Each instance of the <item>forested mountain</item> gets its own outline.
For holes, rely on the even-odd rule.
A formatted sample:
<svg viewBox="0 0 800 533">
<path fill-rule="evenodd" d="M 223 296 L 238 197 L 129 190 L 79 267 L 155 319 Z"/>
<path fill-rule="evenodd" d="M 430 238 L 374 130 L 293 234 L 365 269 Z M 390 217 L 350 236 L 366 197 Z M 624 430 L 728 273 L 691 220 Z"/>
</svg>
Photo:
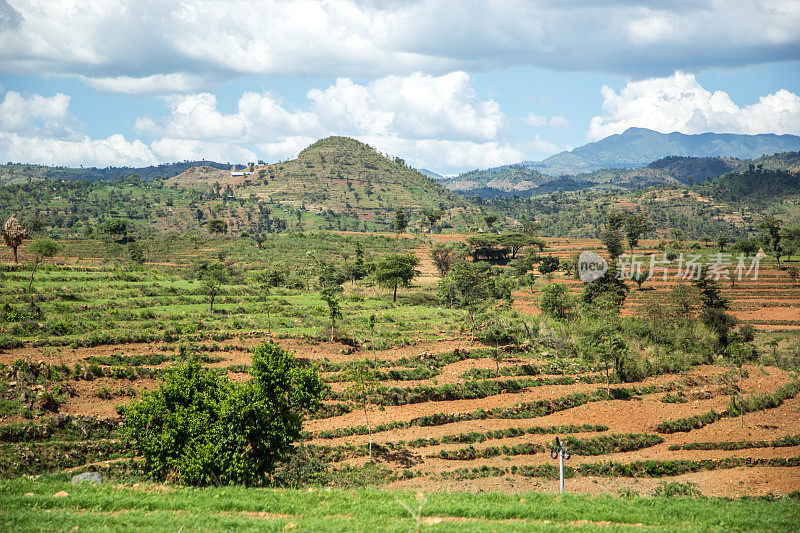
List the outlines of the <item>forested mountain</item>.
<svg viewBox="0 0 800 533">
<path fill-rule="evenodd" d="M 552 156 L 540 162 L 526 162 L 521 165 L 548 175 L 576 174 L 606 168 L 629 168 L 645 166 L 654 161 L 669 156 L 712 157 L 726 157 L 744 159 L 755 159 L 767 154 L 800 150 L 800 137 L 792 135 L 777 135 L 771 134 L 749 135 L 708 133 L 689 135 L 677 132 L 666 134 L 643 128 L 630 128 L 624 132 Z"/>
<path fill-rule="evenodd" d="M 220 187 L 230 187 L 229 194 L 239 197 L 255 197 L 305 208 L 314 211 L 330 210 L 369 218 L 391 216 L 397 207 L 409 210 L 433 209 L 446 211 L 466 204 L 462 197 L 444 188 L 436 181 L 409 167 L 399 158 L 390 159 L 369 146 L 351 138 L 334 136 L 319 140 L 300 152 L 296 159 L 276 164 L 254 166 L 248 175 L 238 176 L 216 172 L 212 169 L 192 169 L 169 180 L 168 183 L 196 187 L 211 187 L 218 183 Z"/>
<path fill-rule="evenodd" d="M 515 192 L 526 191 L 553 179 L 535 170 L 532 170 L 521 165 L 509 165 L 482 170 L 476 170 L 464 173 L 452 178 L 440 180 L 440 183 L 448 189 L 459 192 L 482 188 L 486 188 L 506 192 Z"/>
<path fill-rule="evenodd" d="M 743 170 L 730 173 L 707 182 L 699 189 L 705 194 L 726 202 L 743 202 L 753 206 L 766 206 L 775 205 L 788 198 L 796 198 L 800 193 L 800 172 L 789 172 L 785 170 L 766 168 L 760 162 L 757 166 L 752 164 Z"/>
</svg>

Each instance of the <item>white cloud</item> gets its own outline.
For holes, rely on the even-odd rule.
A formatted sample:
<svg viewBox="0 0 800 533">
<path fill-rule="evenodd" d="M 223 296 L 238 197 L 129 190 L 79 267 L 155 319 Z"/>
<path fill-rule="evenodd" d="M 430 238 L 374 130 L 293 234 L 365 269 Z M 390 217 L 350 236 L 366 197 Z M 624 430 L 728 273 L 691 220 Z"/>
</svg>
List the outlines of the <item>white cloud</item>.
<svg viewBox="0 0 800 533">
<path fill-rule="evenodd" d="M 538 115 L 531 113 L 526 117 L 525 121 L 529 126 L 534 127 L 542 127 L 548 125 L 548 118 L 545 116 Z"/>
<path fill-rule="evenodd" d="M 164 94 L 177 93 L 182 93 L 200 89 L 208 83 L 207 79 L 198 75 L 177 72 L 166 74 L 155 74 L 143 77 L 119 76 L 93 78 L 84 76 L 80 78 L 91 87 L 100 91 L 132 95 Z"/>
<path fill-rule="evenodd" d="M 666 133 L 675 131 L 690 134 L 710 131 L 747 134 L 769 133 L 784 134 L 800 134 L 800 96 L 784 89 L 759 98 L 758 102 L 742 107 L 736 105 L 725 91 L 711 92 L 702 87 L 692 74 L 676 72 L 672 76 L 628 82 L 618 93 L 606 86 L 602 87 L 603 103 L 603 114 L 592 118 L 588 135 L 592 139 L 599 139 L 615 133 L 620 133 L 631 127 L 642 127 Z"/>
<path fill-rule="evenodd" d="M 74 128 L 78 125 L 77 119 L 68 111 L 70 97 L 64 94 L 58 93 L 51 97 L 46 97 L 36 94 L 26 97 L 15 91 L 8 91 L 0 104 L 0 131 L 28 135 L 42 134 L 49 137 L 70 138 L 77 136 Z"/>
<path fill-rule="evenodd" d="M 33 162 L 40 164 L 76 166 L 81 165 L 103 167 L 110 165 L 125 166 L 149 166 L 159 162 L 147 146 L 139 140 L 128 141 L 120 134 L 112 135 L 105 139 L 91 139 L 85 136 L 76 140 L 66 140 L 35 136 L 23 136 L 18 134 L 0 132 L 0 161 Z"/>
<path fill-rule="evenodd" d="M 559 115 L 548 117 L 531 113 L 525 119 L 526 124 L 532 127 L 541 127 L 548 126 L 552 128 L 565 128 L 570 126 L 570 121 Z"/>
<path fill-rule="evenodd" d="M 611 2 L 598 7 L 597 2 L 470 2 L 468 7 L 455 0 L 420 0 L 412 2 L 341 0 L 267 0 L 256 3 L 249 0 L 160 1 L 122 0 L 94 0 L 90 2 L 43 2 L 36 0 L 0 0 L 0 71 L 15 73 L 76 76 L 102 90 L 131 94 L 170 93 L 209 90 L 209 83 L 238 76 L 366 76 L 405 75 L 418 71 L 441 73 L 457 70 L 489 70 L 522 64 L 559 70 L 587 70 L 654 76 L 680 68 L 694 71 L 715 66 L 728 67 L 800 58 L 800 9 L 796 0 L 715 0 L 711 2 Z"/>
<path fill-rule="evenodd" d="M 306 106 L 300 109 L 289 108 L 272 93 L 245 92 L 239 99 L 236 112 L 226 114 L 220 111 L 217 97 L 209 92 L 164 98 L 170 113 L 163 118 L 139 117 L 133 125 L 138 134 L 156 137 L 150 148 L 163 160 L 209 158 L 224 161 L 250 161 L 258 158 L 271 160 L 292 157 L 316 139 L 329 135 L 347 135 L 364 141 L 385 152 L 401 156 L 413 165 L 454 170 L 501 164 L 522 159 L 521 152 L 502 139 L 506 118 L 495 101 L 479 99 L 474 90 L 471 77 L 462 71 L 434 77 L 417 73 L 404 77 L 390 76 L 362 85 L 342 77 L 327 88 L 309 90 Z"/>
<path fill-rule="evenodd" d="M 463 171 L 476 168 L 484 168 L 519 162 L 525 158 L 523 152 L 510 144 L 492 141 L 483 143 L 467 141 L 437 140 L 427 139 L 423 140 L 405 139 L 389 136 L 359 137 L 359 139 L 382 152 L 403 157 L 408 163 L 417 168 L 425 168 L 445 174 L 456 174 Z"/>
<path fill-rule="evenodd" d="M 103 139 L 92 139 L 79 132 L 79 121 L 69 112 L 70 96 L 60 93 L 50 96 L 35 94 L 26 97 L 15 91 L 8 91 L 0 104 L 0 161 L 33 162 L 42 164 L 103 166 L 113 165 L 138 166 L 156 164 L 158 160 L 144 143 L 138 140 L 128 141 L 123 135 L 115 134 Z"/>
<path fill-rule="evenodd" d="M 353 83 L 350 79 L 341 79 L 323 91 L 316 89 L 309 91 L 308 96 L 314 103 L 313 108 L 325 123 L 341 127 L 354 126 L 361 134 L 382 135 L 392 134 L 413 139 L 438 138 L 479 141 L 487 141 L 497 137 L 505 122 L 505 117 L 497 103 L 492 100 L 480 101 L 476 97 L 471 78 L 466 72 L 453 72 L 442 76 L 434 76 L 417 73 L 404 77 L 392 76 L 384 77 L 364 86 Z"/>
<path fill-rule="evenodd" d="M 161 138 L 152 142 L 150 146 L 153 152 L 163 161 L 200 160 L 211 160 L 221 162 L 239 163 L 244 162 L 255 162 L 258 158 L 254 152 L 236 143 L 167 138 Z"/>
<path fill-rule="evenodd" d="M 0 105 L 0 160 L 95 166 L 118 165 L 145 165 L 160 162 L 207 159 L 239 163 L 261 159 L 273 161 L 292 157 L 317 139 L 330 135 L 347 135 L 368 143 L 383 152 L 402 157 L 411 165 L 450 173 L 517 162 L 526 158 L 521 147 L 536 153 L 553 153 L 557 147 L 539 137 L 523 145 L 517 145 L 506 129 L 507 118 L 496 102 L 478 95 L 468 74 L 459 71 L 440 76 L 415 73 L 405 77 L 388 76 L 363 85 L 342 77 L 329 87 L 310 90 L 302 107 L 288 105 L 272 92 L 243 92 L 233 111 L 224 110 L 216 95 L 208 92 L 161 97 L 167 111 L 164 116 L 139 116 L 132 127 L 141 138 L 129 141 L 119 134 L 103 139 L 92 139 L 81 133 L 79 125 L 69 110 L 70 97 L 66 95 L 24 97 L 10 91 Z M 561 116 L 545 119 L 550 126 L 558 126 Z"/>
</svg>

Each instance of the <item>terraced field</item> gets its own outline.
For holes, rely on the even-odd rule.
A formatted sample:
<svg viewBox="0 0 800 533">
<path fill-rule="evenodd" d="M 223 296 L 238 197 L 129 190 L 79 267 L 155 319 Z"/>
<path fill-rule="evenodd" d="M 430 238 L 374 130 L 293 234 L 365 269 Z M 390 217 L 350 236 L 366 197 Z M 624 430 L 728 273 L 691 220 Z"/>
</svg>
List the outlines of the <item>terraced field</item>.
<svg viewBox="0 0 800 533">
<path fill-rule="evenodd" d="M 436 273 L 428 261 L 419 266 L 424 275 L 392 305 L 383 288 L 347 283 L 341 327 L 348 336 L 330 343 L 325 305 L 316 292 L 289 288 L 273 289 L 266 298 L 246 274 L 222 288 L 213 314 L 208 312 L 207 298 L 199 284 L 180 275 L 179 269 L 155 265 L 134 272 L 70 255 L 33 276 L 38 297 L 32 305 L 24 305 L 29 272 L 8 266 L 3 273 L 4 313 L 29 312 L 23 319 L 3 318 L 0 387 L 0 477 L 92 467 L 128 475 L 134 467 L 127 444 L 121 439 L 119 411 L 156 385 L 160 375 L 177 362 L 195 358 L 237 380 L 248 379 L 249 348 L 268 339 L 290 349 L 309 364 L 316 364 L 331 387 L 321 410 L 309 414 L 304 425 L 305 478 L 341 486 L 379 485 L 394 489 L 557 490 L 557 468 L 549 452 L 557 435 L 566 441 L 573 454 L 566 467 L 568 491 L 653 494 L 668 482 L 695 483 L 702 494 L 725 496 L 787 494 L 800 490 L 800 389 L 794 372 L 774 366 L 766 359 L 737 368 L 718 358 L 711 365 L 687 358 L 636 383 L 607 383 L 604 371 L 563 348 L 556 331 L 540 330 L 536 338 L 517 346 L 472 343 L 463 328 L 463 311 L 440 307 L 435 300 Z M 756 325 L 764 352 L 770 338 L 779 340 L 775 349 L 788 354 L 798 323 L 798 290 L 768 261 L 757 280 L 722 286 L 737 317 Z M 364 409 L 350 401 L 348 371 L 360 360 L 372 367 L 378 386 Z M 548 252 L 566 258 L 583 249 L 598 249 L 597 241 L 548 240 Z M 514 306 L 533 321 L 540 284 L 517 291 Z M 632 290 L 625 312 L 634 315 L 646 293 L 666 293 L 672 281 L 645 283 L 649 291 Z M 422 259 L 431 243 L 423 239 L 397 244 L 414 248 Z M 731 410 L 731 398 L 735 395 L 746 398 L 743 417 Z M 560 272 L 554 276 L 577 292 L 581 284 Z M 189 253 L 214 255 L 215 246 Z"/>
</svg>

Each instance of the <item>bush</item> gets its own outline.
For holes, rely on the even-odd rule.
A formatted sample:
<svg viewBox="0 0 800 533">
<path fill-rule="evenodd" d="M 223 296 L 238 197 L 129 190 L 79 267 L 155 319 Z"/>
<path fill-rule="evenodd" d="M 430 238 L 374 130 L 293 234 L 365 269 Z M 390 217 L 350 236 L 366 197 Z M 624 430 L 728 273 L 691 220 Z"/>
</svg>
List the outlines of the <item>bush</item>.
<svg viewBox="0 0 800 533">
<path fill-rule="evenodd" d="M 689 482 L 685 483 L 675 482 L 666 482 L 662 481 L 656 488 L 653 493 L 654 496 L 667 497 L 676 497 L 680 496 L 685 497 L 693 497 L 700 496 L 700 492 L 697 484 Z"/>
<path fill-rule="evenodd" d="M 158 390 L 147 394 L 143 400 L 125 409 L 125 428 L 128 437 L 145 458 L 144 472 L 157 480 L 167 480 L 194 485 L 214 485 L 235 484 L 260 485 L 266 482 L 277 461 L 285 455 L 300 435 L 303 410 L 318 407 L 323 385 L 315 369 L 299 366 L 293 355 L 273 344 L 261 344 L 252 350 L 252 380 L 237 384 L 196 362 L 189 362 L 168 373 Z"/>
</svg>

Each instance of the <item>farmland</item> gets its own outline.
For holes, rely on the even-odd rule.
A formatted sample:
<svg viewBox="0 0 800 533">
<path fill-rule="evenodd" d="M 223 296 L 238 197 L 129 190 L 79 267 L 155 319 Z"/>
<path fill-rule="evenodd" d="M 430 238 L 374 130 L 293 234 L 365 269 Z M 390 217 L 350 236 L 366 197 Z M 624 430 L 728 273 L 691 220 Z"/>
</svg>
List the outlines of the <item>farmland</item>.
<svg viewBox="0 0 800 533">
<path fill-rule="evenodd" d="M 753 342 L 760 356 L 738 368 L 720 354 L 708 357 L 692 350 L 669 351 L 641 340 L 638 345 L 649 361 L 643 377 L 625 384 L 570 347 L 569 339 L 581 334 L 540 313 L 538 301 L 550 278 L 540 277 L 533 285 L 514 289 L 510 303 L 499 304 L 484 317 L 484 335 L 470 334 L 464 310 L 443 306 L 435 293 L 440 278 L 427 253 L 438 242 L 460 243 L 462 235 L 373 236 L 365 234 L 309 233 L 275 236 L 263 249 L 238 237 L 214 236 L 198 247 L 190 240 L 172 240 L 169 261 L 155 261 L 136 267 L 108 260 L 97 240 L 63 240 L 61 254 L 30 276 L 25 246 L 20 248 L 21 266 L 7 265 L 2 273 L 5 313 L 2 336 L 3 477 L 94 468 L 115 475 L 139 475 L 128 443 L 121 437 L 119 412 L 156 386 L 164 372 L 183 361 L 196 360 L 238 382 L 248 378 L 250 348 L 267 339 L 295 352 L 307 364 L 315 364 L 330 387 L 321 410 L 307 414 L 300 447 L 305 466 L 296 482 L 345 487 L 378 485 L 390 490 L 557 491 L 557 471 L 548 451 L 557 435 L 574 451 L 566 470 L 569 492 L 650 495 L 673 483 L 708 496 L 742 497 L 791 494 L 800 486 L 800 391 L 796 381 L 800 291 L 769 258 L 764 260 L 758 280 L 743 279 L 721 289 L 731 300 L 730 312 L 759 331 Z M 419 256 L 421 275 L 393 301 L 386 289 L 367 279 L 344 282 L 343 315 L 332 335 L 324 301 L 315 286 L 318 257 L 345 262 L 353 260 L 356 244 L 368 251 L 367 262 L 388 253 L 409 252 Z M 188 273 L 197 260 L 224 257 L 234 273 L 221 288 L 212 314 L 204 288 Z M 630 294 L 621 313 L 633 321 L 648 298 L 666 298 L 675 281 L 671 275 L 667 281 L 652 279 Z M 351 369 L 362 360 L 373 370 L 377 386 L 364 409 L 351 400 Z M 546 252 L 565 259 L 584 249 L 601 250 L 599 240 L 546 239 Z M 288 279 L 266 293 L 253 274 L 264 267 L 283 271 Z M 584 284 L 562 270 L 548 275 L 577 295 Z M 485 333 L 496 328 L 528 329 L 512 342 Z M 642 241 L 642 252 L 655 252 L 659 241 Z M 29 303 L 27 284 L 36 288 L 36 304 Z M 712 258 L 718 251 L 709 245 L 698 252 Z"/>
</svg>

